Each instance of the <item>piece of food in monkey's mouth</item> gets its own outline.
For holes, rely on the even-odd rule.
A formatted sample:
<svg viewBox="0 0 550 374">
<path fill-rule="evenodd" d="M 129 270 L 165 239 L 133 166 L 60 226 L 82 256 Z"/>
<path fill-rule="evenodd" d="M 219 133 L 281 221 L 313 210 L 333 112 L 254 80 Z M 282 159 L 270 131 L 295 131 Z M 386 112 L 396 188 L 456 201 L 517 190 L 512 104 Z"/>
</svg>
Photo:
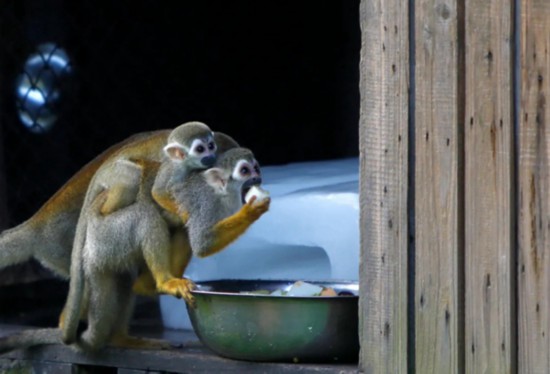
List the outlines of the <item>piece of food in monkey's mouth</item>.
<svg viewBox="0 0 550 374">
<path fill-rule="evenodd" d="M 256 196 L 256 201 L 258 202 L 263 200 L 269 197 L 269 192 L 256 185 L 253 185 L 246 193 L 245 198 L 245 202 L 248 203 L 250 199 L 254 196 Z"/>
</svg>

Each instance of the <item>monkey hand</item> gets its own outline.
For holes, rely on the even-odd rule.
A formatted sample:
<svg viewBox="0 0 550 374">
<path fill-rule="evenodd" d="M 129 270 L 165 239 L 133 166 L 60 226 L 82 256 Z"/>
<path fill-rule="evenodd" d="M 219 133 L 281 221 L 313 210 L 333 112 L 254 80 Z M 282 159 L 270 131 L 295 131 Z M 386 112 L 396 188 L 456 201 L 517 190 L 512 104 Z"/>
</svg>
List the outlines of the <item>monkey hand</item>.
<svg viewBox="0 0 550 374">
<path fill-rule="evenodd" d="M 256 196 L 252 196 L 248 202 L 243 206 L 243 213 L 249 218 L 251 222 L 255 221 L 268 210 L 270 205 L 271 199 L 267 198 L 257 201 Z"/>
<path fill-rule="evenodd" d="M 200 235 L 196 235 L 197 239 L 191 238 L 191 244 L 194 254 L 199 257 L 207 257 L 219 252 L 245 232 L 257 219 L 269 209 L 270 201 L 270 197 L 257 201 L 254 195 L 249 201 L 242 206 L 238 212 L 216 223 L 211 229 L 207 230 L 201 235 L 207 235 L 208 239 L 201 242 Z"/>
<path fill-rule="evenodd" d="M 165 294 L 171 295 L 176 297 L 184 299 L 191 307 L 195 308 L 195 300 L 191 293 L 191 292 L 195 287 L 194 283 L 191 280 L 183 278 L 173 278 L 166 281 L 158 286 L 158 292 Z"/>
</svg>

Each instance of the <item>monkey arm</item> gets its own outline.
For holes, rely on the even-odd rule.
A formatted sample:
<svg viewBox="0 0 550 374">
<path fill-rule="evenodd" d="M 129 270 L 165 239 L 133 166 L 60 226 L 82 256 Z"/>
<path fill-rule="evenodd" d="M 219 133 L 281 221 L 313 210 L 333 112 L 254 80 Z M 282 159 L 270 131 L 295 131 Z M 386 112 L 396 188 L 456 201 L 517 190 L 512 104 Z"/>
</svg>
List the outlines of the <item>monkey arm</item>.
<svg viewBox="0 0 550 374">
<path fill-rule="evenodd" d="M 185 270 L 191 259 L 192 255 L 188 237 L 185 230 L 178 229 L 172 236 L 171 240 L 170 255 L 170 271 L 173 277 L 181 278 Z M 153 296 L 157 294 L 157 289 L 154 276 L 147 267 L 137 278 L 133 286 L 133 291 L 138 294 L 146 296 Z"/>
<path fill-rule="evenodd" d="M 154 296 L 157 294 L 155 280 L 149 269 L 145 269 L 142 273 L 140 273 L 138 277 L 135 281 L 132 288 L 133 292 L 139 295 L 146 296 Z"/>
<path fill-rule="evenodd" d="M 154 285 L 157 293 L 166 294 L 185 299 L 189 304 L 194 305 L 194 300 L 191 291 L 194 287 L 193 281 L 181 278 L 181 273 L 176 276 L 172 273 L 175 271 L 181 272 L 186 265 L 190 258 L 190 251 L 183 251 L 183 256 L 177 257 L 182 250 L 180 246 L 183 238 L 182 234 L 177 234 L 171 241 L 167 226 L 165 234 L 161 234 L 158 226 L 153 232 L 157 231 L 157 235 L 148 236 L 146 242 L 143 243 L 144 258 L 149 271 L 154 281 Z M 134 289 L 138 288 L 138 291 L 145 291 L 151 294 L 150 290 L 151 286 L 147 284 L 147 279 L 148 275 L 144 275 L 140 282 L 146 283 L 139 283 Z M 177 265 L 171 264 L 172 259 L 176 258 Z M 145 289 L 140 289 L 143 285 Z"/>
<path fill-rule="evenodd" d="M 199 257 L 206 257 L 219 252 L 245 232 L 253 222 L 254 222 L 269 209 L 270 199 L 266 199 L 256 203 L 253 197 L 248 203 L 244 204 L 238 212 L 218 222 L 210 229 L 205 232 L 201 232 L 196 235 L 190 227 L 191 243 L 194 253 Z"/>
<path fill-rule="evenodd" d="M 173 197 L 173 196 L 170 192 L 157 190 L 154 189 L 152 193 L 153 198 L 158 205 L 165 210 L 180 217 L 181 221 L 184 223 L 186 223 L 189 217 L 188 212 L 180 210 L 180 206 L 177 202 Z"/>
<path fill-rule="evenodd" d="M 185 229 L 179 229 L 174 233 L 172 237 L 170 262 L 171 272 L 173 276 L 177 277 L 181 277 L 190 261 L 192 256 L 191 248 L 189 242 L 189 238 Z"/>
<path fill-rule="evenodd" d="M 179 171 L 180 174 L 179 178 L 173 175 L 178 174 L 175 170 L 176 166 L 175 167 L 171 161 L 165 161 L 160 166 L 156 175 L 151 194 L 155 202 L 164 210 L 180 218 L 184 224 L 187 222 L 188 216 L 187 212 L 183 210 L 181 205 L 174 198 L 173 192 L 177 185 L 180 184 L 185 174 L 181 174 L 182 170 Z M 184 166 L 180 166 L 184 170 L 188 169 Z"/>
</svg>

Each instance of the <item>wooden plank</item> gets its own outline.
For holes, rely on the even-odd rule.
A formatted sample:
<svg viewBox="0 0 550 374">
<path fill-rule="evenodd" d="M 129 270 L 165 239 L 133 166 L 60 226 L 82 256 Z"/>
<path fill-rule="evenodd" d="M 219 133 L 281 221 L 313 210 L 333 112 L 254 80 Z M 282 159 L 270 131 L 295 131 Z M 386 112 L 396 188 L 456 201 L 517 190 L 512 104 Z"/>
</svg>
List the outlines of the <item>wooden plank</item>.
<svg viewBox="0 0 550 374">
<path fill-rule="evenodd" d="M 466 290 L 465 311 L 466 373 L 509 373 L 514 371 L 515 351 L 513 297 L 514 284 L 514 249 L 513 154 L 513 88 L 512 84 L 513 0 L 493 0 L 483 1 L 467 0 L 465 7 L 466 110 L 465 125 L 465 275 Z"/>
<path fill-rule="evenodd" d="M 463 78 L 463 46 L 459 34 L 459 24 L 463 15 L 458 2 L 454 0 L 443 3 L 433 0 L 419 0 L 415 5 L 415 175 L 415 291 L 416 373 L 463 373 L 464 338 L 463 331 L 463 259 L 460 255 L 463 234 L 462 181 L 460 177 L 463 141 L 460 123 L 464 116 Z"/>
<path fill-rule="evenodd" d="M 101 368 L 116 368 L 122 372 L 126 370 L 130 372 L 144 370 L 149 372 L 192 373 L 291 373 L 295 372 L 315 374 L 323 373 L 332 374 L 350 374 L 357 373 L 357 366 L 351 365 L 287 363 L 251 362 L 227 359 L 218 356 L 203 348 L 197 349 L 184 348 L 158 351 L 108 348 L 96 354 L 85 354 L 63 345 L 50 345 L 37 347 L 21 351 L 14 351 L 0 356 L 0 360 L 7 358 L 14 359 L 17 364 L 26 367 L 30 365 L 37 366 L 49 364 L 53 366 L 67 364 L 75 365 L 76 372 L 84 372 L 95 369 L 102 373 Z"/>
<path fill-rule="evenodd" d="M 120 371 L 145 370 L 149 372 L 192 373 L 222 373 L 226 372 L 241 373 L 290 373 L 295 372 L 316 374 L 321 373 L 327 373 L 349 374 L 357 372 L 357 365 L 350 363 L 343 364 L 323 363 L 285 363 L 251 362 L 227 359 L 215 354 L 200 343 L 192 331 L 166 330 L 162 331 L 136 333 L 137 336 L 144 336 L 165 339 L 179 346 L 168 350 L 145 350 L 113 348 L 109 347 L 94 354 L 88 354 L 62 344 L 38 346 L 23 350 L 12 351 L 0 355 L 0 371 L 11 367 L 48 364 L 55 365 L 73 365 L 76 372 L 83 372 L 97 368 L 116 368 Z M 25 327 L 0 324 L 0 337 L 25 329 Z"/>
<path fill-rule="evenodd" d="M 55 363 L 44 361 L 13 360 L 8 360 L 0 359 L 0 372 L 5 374 L 28 373 L 55 374 L 71 374 L 75 373 L 73 365 L 64 363 Z"/>
<path fill-rule="evenodd" d="M 361 250 L 360 273 L 360 340 L 362 348 L 360 355 L 360 369 L 367 373 L 404 373 L 407 369 L 407 234 L 408 105 L 409 64 L 408 47 L 408 2 L 396 0 L 362 0 L 360 7 L 360 24 L 362 32 L 362 42 L 360 76 L 361 102 L 360 131 L 360 200 Z"/>
<path fill-rule="evenodd" d="M 518 163 L 519 189 L 519 203 L 518 226 L 519 230 L 518 289 L 518 368 L 520 373 L 547 373 L 550 367 L 550 198 L 550 106 L 546 101 L 550 94 L 550 2 L 546 0 L 525 0 L 521 4 L 520 52 L 521 80 L 519 120 L 519 159 Z"/>
<path fill-rule="evenodd" d="M 162 374 L 162 372 L 158 371 L 141 370 L 133 369 L 118 369 L 117 372 L 117 374 Z"/>
</svg>

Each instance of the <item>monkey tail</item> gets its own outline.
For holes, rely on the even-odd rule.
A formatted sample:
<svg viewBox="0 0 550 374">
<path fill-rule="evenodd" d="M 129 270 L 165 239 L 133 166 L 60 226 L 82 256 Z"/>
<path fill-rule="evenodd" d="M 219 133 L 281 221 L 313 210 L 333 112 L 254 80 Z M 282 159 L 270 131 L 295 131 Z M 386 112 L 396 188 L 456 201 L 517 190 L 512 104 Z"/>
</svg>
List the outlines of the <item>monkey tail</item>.
<svg viewBox="0 0 550 374">
<path fill-rule="evenodd" d="M 61 344 L 60 330 L 56 328 L 44 328 L 42 329 L 35 329 L 22 331 L 17 333 L 0 338 L 0 354 L 16 349 L 20 349 L 38 345 L 51 344 Z"/>
<path fill-rule="evenodd" d="M 71 271 L 69 291 L 64 309 L 64 314 L 63 321 L 61 325 L 61 339 L 66 344 L 71 344 L 77 342 L 77 331 L 80 318 L 85 289 L 84 266 L 84 249 L 88 224 L 85 214 L 81 212 L 81 215 L 77 226 L 71 259 Z"/>
<path fill-rule="evenodd" d="M 68 295 L 64 310 L 64 317 L 61 329 L 61 338 L 64 344 L 71 344 L 77 342 L 77 331 L 80 318 L 85 289 L 84 272 L 83 264 L 81 263 L 82 259 L 75 261 L 75 251 L 77 251 L 76 246 L 73 250 L 73 260 L 71 266 L 71 271 L 70 286 Z M 75 246 L 77 243 L 75 239 Z M 77 250 L 82 251 L 83 249 Z"/>
<path fill-rule="evenodd" d="M 6 230 L 0 234 L 0 269 L 12 265 L 24 262 L 30 259 L 33 255 L 33 251 L 37 244 L 35 241 L 36 235 L 33 235 L 32 231 L 27 230 L 29 223 L 27 222 L 10 229 Z"/>
</svg>

